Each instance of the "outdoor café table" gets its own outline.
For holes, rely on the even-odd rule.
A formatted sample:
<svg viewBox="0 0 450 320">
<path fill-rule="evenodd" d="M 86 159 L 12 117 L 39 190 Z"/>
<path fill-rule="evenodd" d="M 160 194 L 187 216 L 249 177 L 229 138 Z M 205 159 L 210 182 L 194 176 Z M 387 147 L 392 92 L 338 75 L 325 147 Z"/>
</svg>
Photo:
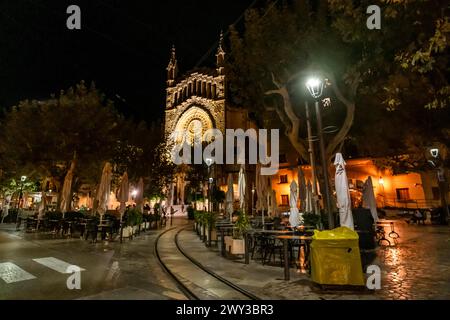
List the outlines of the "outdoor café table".
<svg viewBox="0 0 450 320">
<path fill-rule="evenodd" d="M 275 230 L 255 229 L 250 229 L 246 234 L 245 239 L 246 243 L 245 248 L 245 264 L 249 264 L 249 260 L 250 253 L 248 249 L 249 245 L 248 235 L 261 234 L 271 235 L 276 236 L 287 235 L 291 235 L 295 232 L 294 231 L 288 230 Z"/>
<path fill-rule="evenodd" d="M 305 243 L 305 249 L 308 245 L 308 242 L 312 240 L 312 237 L 308 236 L 283 235 L 275 237 L 278 239 L 283 240 L 284 262 L 284 276 L 285 280 L 289 280 L 290 278 L 290 270 L 289 272 L 290 265 L 288 247 L 288 241 L 291 240 L 295 240 L 304 241 Z M 307 256 L 307 252 L 310 249 L 306 249 L 308 250 L 305 250 L 305 256 Z"/>
</svg>

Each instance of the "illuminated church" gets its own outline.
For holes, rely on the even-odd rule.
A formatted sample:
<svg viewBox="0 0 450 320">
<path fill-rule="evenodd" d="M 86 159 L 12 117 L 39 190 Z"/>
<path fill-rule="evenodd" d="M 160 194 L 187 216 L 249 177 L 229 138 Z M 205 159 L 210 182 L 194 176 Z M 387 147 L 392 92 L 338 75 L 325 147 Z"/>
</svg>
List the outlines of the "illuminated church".
<svg viewBox="0 0 450 320">
<path fill-rule="evenodd" d="M 193 135 L 195 128 L 202 127 L 202 133 L 209 129 L 218 129 L 225 135 L 225 129 L 240 129 L 256 128 L 254 122 L 250 119 L 246 110 L 235 108 L 227 101 L 227 91 L 225 71 L 225 52 L 223 48 L 223 37 L 221 33 L 216 55 L 215 68 L 204 68 L 188 72 L 180 77 L 175 47 L 172 47 L 170 59 L 167 68 L 166 106 L 165 111 L 165 134 L 168 138 L 172 132 L 184 130 Z M 186 203 L 187 196 L 185 189 L 188 182 L 184 180 L 184 175 L 181 173 L 176 176 L 176 181 L 171 187 L 169 194 L 169 204 L 177 204 Z M 226 165 L 213 165 L 215 182 L 220 187 L 225 187 L 228 173 L 232 173 L 235 186 L 234 190 L 237 190 L 237 176 L 240 166 Z M 254 168 L 247 166 L 248 175 L 247 194 L 251 194 L 252 182 L 254 175 Z M 249 174 L 253 171 L 253 175 Z"/>
</svg>

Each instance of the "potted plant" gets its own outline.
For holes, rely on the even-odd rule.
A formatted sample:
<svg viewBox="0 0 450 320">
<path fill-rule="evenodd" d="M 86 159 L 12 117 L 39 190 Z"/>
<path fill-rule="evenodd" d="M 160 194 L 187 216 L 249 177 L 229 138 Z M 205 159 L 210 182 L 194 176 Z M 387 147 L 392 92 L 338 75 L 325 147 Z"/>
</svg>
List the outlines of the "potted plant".
<svg viewBox="0 0 450 320">
<path fill-rule="evenodd" d="M 197 234 L 203 239 L 204 239 L 207 221 L 207 212 L 203 211 L 195 211 L 194 215 L 195 221 L 195 227 L 197 231 Z"/>
<path fill-rule="evenodd" d="M 195 219 L 194 215 L 195 213 L 195 211 L 193 207 L 192 206 L 188 206 L 187 209 L 187 211 L 188 219 L 191 220 Z"/>
<path fill-rule="evenodd" d="M 124 227 L 122 236 L 131 238 L 135 233 L 136 235 L 137 227 L 141 221 L 139 217 L 140 213 L 137 209 L 130 209 L 127 213 L 126 223 L 126 227 Z"/>
<path fill-rule="evenodd" d="M 143 214 L 139 211 L 136 209 L 135 208 L 136 221 L 135 219 L 134 231 L 135 235 L 137 232 L 139 235 L 143 220 Z"/>
<path fill-rule="evenodd" d="M 311 226 L 320 229 L 321 221 L 321 216 L 314 213 L 304 213 L 303 215 L 304 225 L 307 226 Z"/>
<path fill-rule="evenodd" d="M 250 223 L 248 217 L 244 212 L 240 211 L 238 213 L 234 231 L 232 237 L 228 236 L 225 237 L 225 241 L 226 247 L 231 254 L 245 254 L 245 237 L 244 239 L 245 234 L 250 227 Z"/>
<path fill-rule="evenodd" d="M 217 232 L 215 227 L 215 223 L 217 218 L 216 214 L 212 212 L 205 212 L 206 231 L 206 235 L 208 243 L 208 246 L 211 246 L 211 241 L 217 241 Z"/>
</svg>

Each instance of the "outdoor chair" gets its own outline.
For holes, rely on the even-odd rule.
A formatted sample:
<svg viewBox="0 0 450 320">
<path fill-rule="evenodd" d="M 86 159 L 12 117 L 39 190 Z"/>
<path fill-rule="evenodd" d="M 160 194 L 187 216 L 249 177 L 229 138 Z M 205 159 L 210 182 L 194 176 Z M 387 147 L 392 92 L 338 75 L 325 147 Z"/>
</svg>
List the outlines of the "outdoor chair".
<svg viewBox="0 0 450 320">
<path fill-rule="evenodd" d="M 98 226 L 98 222 L 94 220 L 90 220 L 92 221 L 88 221 L 86 227 L 84 235 L 85 240 L 88 240 L 90 235 L 92 238 L 92 242 L 96 242 L 97 240 Z"/>
<path fill-rule="evenodd" d="M 37 226 L 37 220 L 34 219 L 29 217 L 25 221 L 25 228 L 26 232 L 31 232 L 32 230 L 36 230 Z"/>
<path fill-rule="evenodd" d="M 267 238 L 267 242 L 265 250 L 265 254 L 263 260 L 263 265 L 267 263 L 270 263 L 272 258 L 274 263 L 276 262 L 276 255 L 277 257 L 278 255 L 280 264 L 282 267 L 284 259 L 283 254 L 283 243 L 277 239 L 273 236 L 268 236 Z"/>
</svg>

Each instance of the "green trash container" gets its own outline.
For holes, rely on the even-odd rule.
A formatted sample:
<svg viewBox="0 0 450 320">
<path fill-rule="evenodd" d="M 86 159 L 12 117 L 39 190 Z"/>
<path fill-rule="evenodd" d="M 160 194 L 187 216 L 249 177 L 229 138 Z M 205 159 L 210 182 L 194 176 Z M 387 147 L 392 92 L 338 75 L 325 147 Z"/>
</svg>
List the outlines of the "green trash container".
<svg viewBox="0 0 450 320">
<path fill-rule="evenodd" d="M 313 281 L 322 285 L 345 285 L 364 286 L 364 280 L 358 241 L 358 234 L 349 228 L 345 227 L 341 227 L 331 230 L 319 231 L 315 229 L 311 246 L 311 276 Z"/>
</svg>

